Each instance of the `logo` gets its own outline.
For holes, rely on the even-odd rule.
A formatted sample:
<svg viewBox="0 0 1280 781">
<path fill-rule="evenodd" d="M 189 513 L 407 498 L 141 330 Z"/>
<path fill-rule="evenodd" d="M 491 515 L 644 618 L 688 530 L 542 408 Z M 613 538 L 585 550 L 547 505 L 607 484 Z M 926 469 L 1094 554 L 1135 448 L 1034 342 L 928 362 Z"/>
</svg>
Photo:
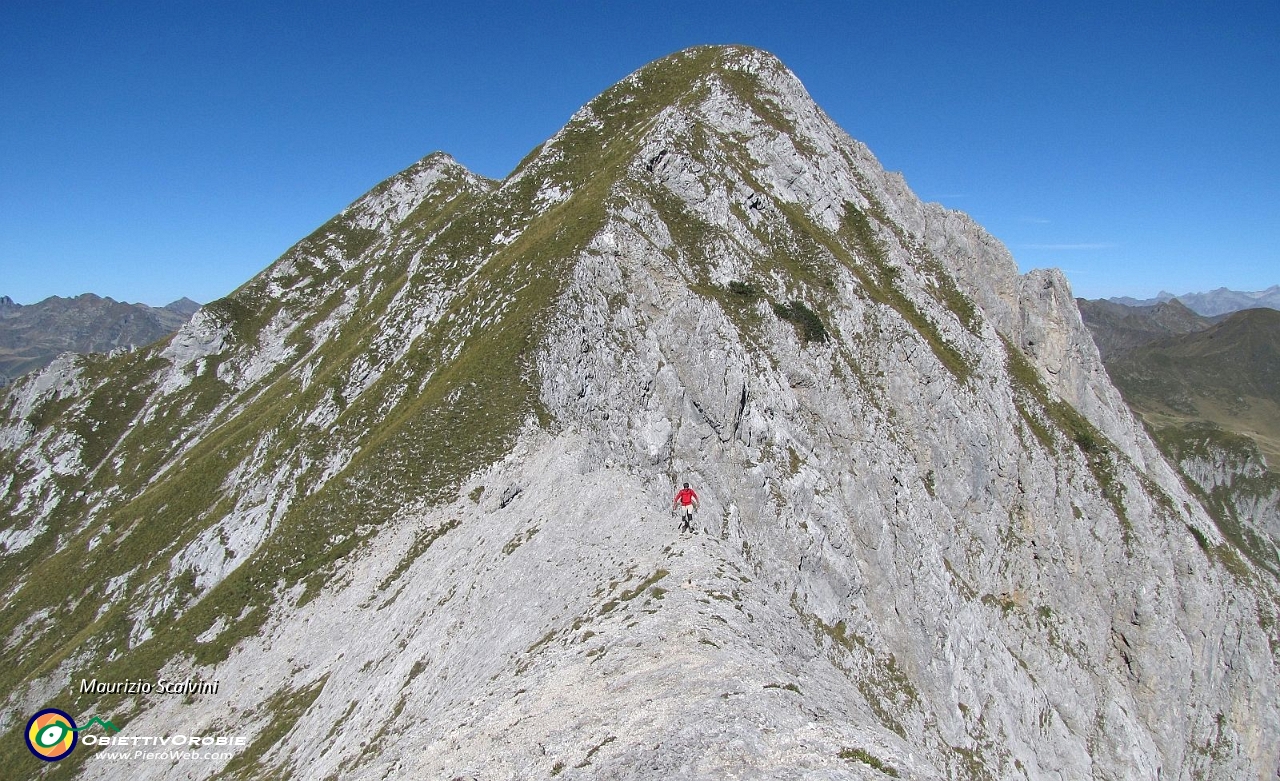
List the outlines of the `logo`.
<svg viewBox="0 0 1280 781">
<path fill-rule="evenodd" d="M 58 709 L 46 708 L 36 713 L 28 722 L 25 738 L 27 747 L 36 757 L 49 762 L 59 761 L 71 754 L 78 742 L 78 732 L 97 724 L 110 731 L 118 731 L 115 725 L 98 717 L 94 717 L 83 727 L 78 727 L 70 715 Z"/>
<path fill-rule="evenodd" d="M 77 743 L 77 728 L 73 718 L 69 714 L 57 709 L 47 708 L 36 713 L 29 721 L 25 735 L 27 747 L 37 757 L 45 761 L 52 762 L 60 760 L 70 755 Z"/>
</svg>

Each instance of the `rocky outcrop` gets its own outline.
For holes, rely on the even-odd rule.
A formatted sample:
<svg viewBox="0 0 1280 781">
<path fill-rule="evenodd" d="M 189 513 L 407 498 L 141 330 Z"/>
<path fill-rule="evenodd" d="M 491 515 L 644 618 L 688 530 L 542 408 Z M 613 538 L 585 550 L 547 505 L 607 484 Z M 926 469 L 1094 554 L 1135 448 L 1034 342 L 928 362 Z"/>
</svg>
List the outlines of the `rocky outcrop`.
<svg viewBox="0 0 1280 781">
<path fill-rule="evenodd" d="M 8 397 L 5 460 L 17 476 L 1 496 L 27 546 L 0 559 L 10 653 L 4 723 L 11 731 L 79 671 L 219 680 L 214 697 L 55 697 L 69 710 L 117 713 L 128 734 L 249 732 L 253 750 L 180 766 L 186 777 L 423 778 L 1271 778 L 1278 763 L 1276 580 L 1225 534 L 1119 401 L 1059 272 L 1018 273 L 1006 250 L 965 216 L 923 203 L 824 115 L 776 58 L 751 49 L 701 47 L 652 63 L 594 100 L 500 184 L 479 179 L 435 156 L 361 200 L 158 351 L 127 357 L 77 378 L 46 372 Z M 85 751 L 72 767 L 84 778 L 166 778 L 180 771 L 160 763 L 128 766 Z M 687 480 L 701 493 L 696 535 L 680 536 L 669 514 L 674 485 Z M 137 376 L 104 418 L 100 376 Z M 40 478 L 61 445 L 80 460 L 62 479 Z M 60 563 L 51 574 L 36 592 L 25 579 L 32 561 Z M 54 397 L 35 384 L 68 388 L 46 418 L 28 412 Z M 76 600 L 85 583 L 109 584 L 89 607 Z"/>
</svg>

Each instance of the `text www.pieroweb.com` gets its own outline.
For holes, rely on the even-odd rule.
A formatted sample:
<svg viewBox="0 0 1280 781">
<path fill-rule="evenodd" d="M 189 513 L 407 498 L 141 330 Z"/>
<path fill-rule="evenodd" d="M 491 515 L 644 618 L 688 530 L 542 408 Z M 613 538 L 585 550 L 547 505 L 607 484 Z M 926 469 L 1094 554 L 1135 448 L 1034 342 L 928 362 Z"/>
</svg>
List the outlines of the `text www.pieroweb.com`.
<svg viewBox="0 0 1280 781">
<path fill-rule="evenodd" d="M 192 761 L 206 760 L 211 761 L 227 761 L 234 757 L 234 752 L 167 751 L 153 751 L 136 750 L 132 751 L 102 751 L 97 755 L 106 761 Z"/>
</svg>

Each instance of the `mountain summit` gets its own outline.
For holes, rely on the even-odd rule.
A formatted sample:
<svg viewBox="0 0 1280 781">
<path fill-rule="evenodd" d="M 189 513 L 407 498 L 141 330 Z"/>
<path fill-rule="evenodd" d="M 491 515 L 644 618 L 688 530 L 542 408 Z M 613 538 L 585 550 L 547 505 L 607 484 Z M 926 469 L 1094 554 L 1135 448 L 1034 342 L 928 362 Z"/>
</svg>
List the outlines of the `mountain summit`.
<svg viewBox="0 0 1280 781">
<path fill-rule="evenodd" d="M 379 185 L 226 299 L 206 305 L 166 344 L 111 359 L 65 357 L 9 392 L 0 422 L 1 528 L 4 766 L 38 769 L 18 737 L 31 714 L 46 706 L 111 719 L 126 735 L 248 735 L 230 758 L 129 764 L 84 745 L 49 772 L 86 778 L 999 778 L 1272 778 L 1279 758 L 1277 582 L 1228 539 L 1151 442 L 1111 385 L 1060 272 L 1019 273 L 1007 250 L 964 215 L 921 201 L 815 105 L 795 76 L 767 53 L 741 47 L 697 47 L 647 65 L 589 103 L 502 182 L 483 180 L 440 153 Z M 181 696 L 80 690 L 80 680 L 217 681 L 216 692 Z M 702 496 L 694 535 L 681 536 L 668 511 L 682 481 Z"/>
</svg>

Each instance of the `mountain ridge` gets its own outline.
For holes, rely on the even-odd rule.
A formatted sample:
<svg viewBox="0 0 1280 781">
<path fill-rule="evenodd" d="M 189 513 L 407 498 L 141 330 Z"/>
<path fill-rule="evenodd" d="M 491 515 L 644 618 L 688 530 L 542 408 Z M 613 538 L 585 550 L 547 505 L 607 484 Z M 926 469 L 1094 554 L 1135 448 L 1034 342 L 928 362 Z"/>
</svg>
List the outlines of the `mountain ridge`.
<svg viewBox="0 0 1280 781">
<path fill-rule="evenodd" d="M 1198 314 L 1208 317 L 1218 316 L 1245 309 L 1263 307 L 1261 308 L 1280 309 L 1280 285 L 1274 285 L 1262 291 L 1237 291 L 1222 287 L 1207 292 L 1197 293 L 1188 293 L 1176 296 L 1163 290 L 1153 299 L 1140 300 L 1129 297 L 1114 297 L 1106 300 L 1128 306 L 1151 306 L 1176 299 Z"/>
<path fill-rule="evenodd" d="M 779 61 L 756 50 L 711 46 L 663 58 L 601 94 L 500 183 L 478 178 L 437 154 L 375 188 L 226 299 L 206 306 L 166 345 L 109 360 L 64 358 L 6 396 L 0 465 L 18 476 L 6 490 L 0 585 L 7 597 L 1 722 L 11 733 L 46 702 L 107 713 L 128 731 L 245 729 L 255 745 L 225 764 L 183 768 L 199 777 L 466 777 L 866 777 L 879 765 L 908 778 L 1193 773 L 1222 778 L 1270 772 L 1275 758 L 1275 584 L 1238 554 L 1118 399 L 1059 272 L 1019 273 L 1007 251 L 966 216 L 921 201 L 824 115 Z M 66 695 L 64 682 L 90 667 L 100 676 L 218 677 L 220 696 L 191 702 Z M 680 538 L 665 515 L 673 483 L 684 478 L 704 495 L 697 537 Z M 167 767 L 113 765 L 81 753 L 52 771 L 86 777 L 166 778 Z M 823 325 L 824 341 L 783 314 L 807 311 Z"/>
<path fill-rule="evenodd" d="M 1280 354 L 1280 311 L 1261 308 L 1238 311 L 1200 331 L 1160 338 L 1125 355 L 1125 360 L 1111 365 L 1116 383 L 1130 395 L 1136 406 L 1163 417 L 1186 415 L 1213 421 L 1239 431 L 1253 407 L 1267 407 L 1253 416 L 1254 436 L 1274 461 L 1280 451 L 1280 433 L 1275 424 L 1265 425 L 1264 420 L 1280 420 Z M 1176 373 L 1165 370 L 1170 365 L 1178 367 Z"/>
<path fill-rule="evenodd" d="M 1199 315 L 1174 298 L 1148 306 L 1130 306 L 1113 301 L 1076 299 L 1082 319 L 1090 331 L 1104 361 L 1128 350 L 1149 344 L 1163 337 L 1179 334 L 1186 334 L 1206 329 L 1214 323 L 1213 319 Z"/>
</svg>

